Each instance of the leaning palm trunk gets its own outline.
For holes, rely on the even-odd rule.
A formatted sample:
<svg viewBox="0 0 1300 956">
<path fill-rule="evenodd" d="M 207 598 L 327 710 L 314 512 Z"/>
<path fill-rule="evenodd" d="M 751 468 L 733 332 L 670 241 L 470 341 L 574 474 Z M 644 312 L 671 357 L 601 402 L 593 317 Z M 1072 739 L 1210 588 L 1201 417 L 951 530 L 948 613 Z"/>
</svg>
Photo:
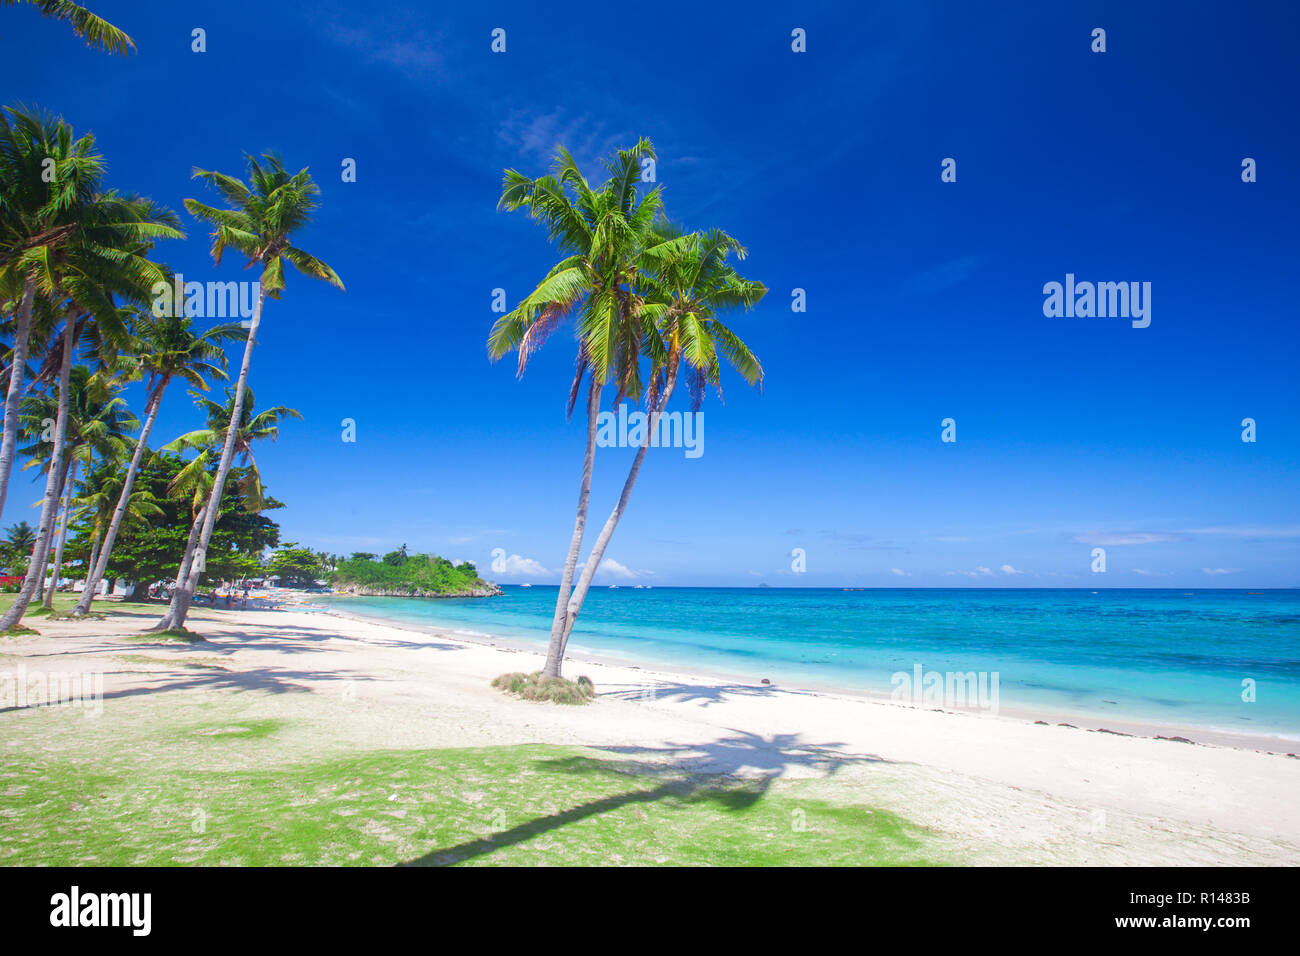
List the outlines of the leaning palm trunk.
<svg viewBox="0 0 1300 956">
<path fill-rule="evenodd" d="M 203 525 L 207 507 L 206 502 L 199 510 L 193 520 L 185 551 L 175 581 L 173 595 L 184 587 L 188 579 L 190 569 L 201 530 Z M 171 621 L 171 610 L 169 606 L 168 614 L 163 620 Z"/>
<path fill-rule="evenodd" d="M 44 597 L 43 606 L 53 611 L 53 602 L 60 578 L 68 528 L 71 517 L 73 492 L 79 462 L 75 459 L 71 459 L 71 467 L 64 484 L 65 488 L 64 501 L 57 542 L 50 585 Z"/>
<path fill-rule="evenodd" d="M 76 335 L 74 315 L 69 315 L 63 338 L 63 350 L 59 384 L 59 399 L 53 449 L 34 554 L 43 556 L 39 562 L 34 560 L 12 605 L 0 620 L 0 633 L 7 632 L 16 626 L 29 606 L 38 584 L 43 579 L 45 568 L 44 556 L 48 553 L 60 489 L 60 480 L 64 455 L 69 404 L 69 382 Z"/>
<path fill-rule="evenodd" d="M 39 603 L 43 603 L 45 591 L 45 579 L 48 568 L 48 547 L 38 557 L 34 551 L 33 556 L 33 560 L 38 562 L 42 568 L 42 575 L 38 582 L 36 592 L 32 598 Z"/>
<path fill-rule="evenodd" d="M 72 616 L 79 617 L 87 613 L 90 609 L 95 590 L 106 571 L 118 531 L 129 507 L 133 487 L 148 438 L 157 416 L 163 389 L 159 387 L 149 398 L 146 417 L 134 452 L 125 476 L 121 493 L 109 526 L 105 535 L 102 548 L 97 558 L 93 557 L 85 588 Z"/>
<path fill-rule="evenodd" d="M 663 395 L 652 408 L 646 432 L 630 469 L 619 499 L 601 531 L 588 558 L 578 582 L 568 603 L 564 635 L 559 650 L 555 676 L 559 676 L 559 666 L 562 661 L 565 648 L 594 576 L 616 527 L 623 514 L 647 452 L 659 418 L 675 386 L 675 374 L 669 374 Z"/>
<path fill-rule="evenodd" d="M 567 634 L 568 604 L 585 529 L 593 471 L 600 397 L 600 390 L 593 372 L 589 388 L 588 409 L 588 430 L 583 472 L 574 529 L 561 580 L 546 661 L 543 671 L 544 676 L 559 676 Z"/>
<path fill-rule="evenodd" d="M 228 426 L 222 453 L 204 517 L 203 525 L 184 586 L 177 586 L 167 613 L 153 630 L 163 630 L 183 627 L 194 594 L 205 564 L 206 552 L 218 517 L 226 479 L 232 463 L 235 445 L 243 412 L 246 385 L 265 295 L 264 286 L 259 285 L 259 294 L 250 323 L 239 375 L 233 398 L 232 415 Z"/>
<path fill-rule="evenodd" d="M 87 564 L 87 572 L 85 580 L 83 584 L 83 590 L 89 587 L 90 579 L 97 561 L 97 557 L 102 538 L 102 530 L 97 527 L 93 537 L 89 556 Z"/>
<path fill-rule="evenodd" d="M 29 275 L 25 281 L 17 328 L 14 339 L 10 376 L 4 409 L 3 440 L 0 444 L 0 515 L 3 514 L 9 480 L 15 456 L 18 421 L 18 408 L 23 389 L 26 370 L 30 331 L 35 293 L 35 279 Z"/>
<path fill-rule="evenodd" d="M 54 538 L 52 533 L 50 540 L 46 541 L 44 547 L 39 556 L 39 563 L 42 569 L 42 573 L 37 585 L 37 589 L 32 599 L 43 605 L 46 591 L 46 581 L 50 563 L 49 559 L 51 544 Z M 34 551 L 33 560 L 37 559 Z"/>
</svg>

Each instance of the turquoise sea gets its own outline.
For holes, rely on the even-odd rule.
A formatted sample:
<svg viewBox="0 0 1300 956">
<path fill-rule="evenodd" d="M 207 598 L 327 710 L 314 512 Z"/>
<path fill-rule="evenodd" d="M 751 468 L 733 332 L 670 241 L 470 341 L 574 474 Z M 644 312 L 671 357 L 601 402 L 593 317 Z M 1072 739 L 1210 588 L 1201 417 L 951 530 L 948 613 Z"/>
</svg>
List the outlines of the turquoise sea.
<svg viewBox="0 0 1300 956">
<path fill-rule="evenodd" d="M 902 671 L 997 673 L 1001 708 L 1156 721 L 1177 725 L 1300 739 L 1300 590 L 1243 590 L 835 589 L 621 587 L 592 589 L 570 643 L 570 655 L 600 657 L 758 681 L 765 677 L 781 684 L 891 694 L 891 676 Z M 545 648 L 557 594 L 556 586 L 506 586 L 504 596 L 487 599 L 330 598 L 330 604 L 342 611 L 417 627 L 438 627 Z M 1253 682 L 1254 701 L 1243 700 L 1245 682 Z"/>
</svg>

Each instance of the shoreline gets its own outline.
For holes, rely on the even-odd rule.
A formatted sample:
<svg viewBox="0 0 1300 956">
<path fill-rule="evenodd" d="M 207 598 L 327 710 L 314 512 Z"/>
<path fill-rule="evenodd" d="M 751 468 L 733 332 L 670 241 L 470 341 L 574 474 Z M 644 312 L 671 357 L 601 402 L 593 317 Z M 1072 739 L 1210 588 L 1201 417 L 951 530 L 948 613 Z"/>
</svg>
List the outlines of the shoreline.
<svg viewBox="0 0 1300 956">
<path fill-rule="evenodd" d="M 762 685 L 750 675 L 693 667 L 688 664 L 668 666 L 640 659 L 585 651 L 578 654 L 566 653 L 565 665 L 613 666 L 642 672 L 649 676 L 673 680 L 679 678 L 769 686 L 790 692 L 862 700 L 909 710 L 922 710 L 989 720 L 1007 720 L 1022 724 L 1055 726 L 1083 731 L 1156 740 L 1187 745 L 1219 747 L 1289 757 L 1300 755 L 1300 736 L 1260 733 L 1251 734 L 1194 724 L 1168 722 L 1118 715 L 1112 719 L 1095 714 L 1046 709 L 1001 706 L 996 714 L 955 707 L 933 707 L 897 701 L 885 694 L 842 685 L 794 681 Z M 375 624 L 443 640 L 453 640 L 484 647 L 544 655 L 546 642 L 539 637 L 538 643 L 479 631 L 467 631 L 448 626 L 423 625 L 341 610 L 331 604 L 308 606 L 285 602 L 285 609 L 332 616 L 368 624 Z"/>
</svg>

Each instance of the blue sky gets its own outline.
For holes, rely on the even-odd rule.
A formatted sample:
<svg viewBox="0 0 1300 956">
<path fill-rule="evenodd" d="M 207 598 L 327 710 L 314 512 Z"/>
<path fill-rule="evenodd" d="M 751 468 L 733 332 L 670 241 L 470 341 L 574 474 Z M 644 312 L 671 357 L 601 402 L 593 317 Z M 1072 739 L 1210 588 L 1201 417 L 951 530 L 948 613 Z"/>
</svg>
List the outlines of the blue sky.
<svg viewBox="0 0 1300 956">
<path fill-rule="evenodd" d="M 743 271 L 772 290 L 758 309 L 731 322 L 762 358 L 766 376 L 761 395 L 732 374 L 705 406 L 705 454 L 652 449 L 598 581 L 702 585 L 1248 587 L 1300 585 L 1300 440 L 1296 277 L 1300 147 L 1294 121 L 1296 7 L 1290 4 L 1130 3 L 895 4 L 569 5 L 567 17 L 539 4 L 226 3 L 90 2 L 137 41 L 138 54 L 125 60 L 85 49 L 66 26 L 14 7 L 1 13 L 5 102 L 35 102 L 96 133 L 114 184 L 179 208 L 186 195 L 216 201 L 188 178 L 192 165 L 241 173 L 243 153 L 278 148 L 292 167 L 309 166 L 323 188 L 322 212 L 298 243 L 336 266 L 346 294 L 291 275 L 284 299 L 268 305 L 250 379 L 260 404 L 291 404 L 305 415 L 258 455 L 285 537 L 338 553 L 407 546 L 489 566 L 494 548 L 516 558 L 498 581 L 555 581 L 569 539 L 582 455 L 582 423 L 563 418 L 575 349 L 567 334 L 554 336 L 523 378 L 485 358 L 493 288 L 505 288 L 512 306 L 555 260 L 540 226 L 495 208 L 504 167 L 541 175 L 558 140 L 596 177 L 605 151 L 650 136 L 670 214 L 693 228 L 724 227 L 750 248 Z M 1151 282 L 1151 323 L 1043 316 L 1044 283 L 1082 280 Z M 190 280 L 247 278 L 234 261 L 212 268 L 202 225 L 185 215 L 189 238 L 159 252 Z M 632 451 L 610 448 L 597 454 L 592 526 L 614 505 Z M 179 388 L 165 402 L 157 433 L 164 439 L 196 426 L 197 413 Z M 6 524 L 39 495 L 27 471 L 15 479 Z M 1093 548 L 1106 548 L 1107 574 L 1091 573 Z M 1257 160 L 1258 182 L 1241 182 L 1242 158 Z M 207 53 L 190 52 L 193 28 L 206 30 Z M 491 30 L 506 29 L 506 53 L 491 53 Z M 343 158 L 357 160 L 357 182 L 340 181 Z M 957 160 L 957 182 L 939 181 L 945 157 Z M 957 442 L 940 442 L 942 419 L 956 420 Z M 806 289 L 807 312 L 791 312 L 792 289 Z M 1244 417 L 1257 420 L 1258 441 L 1241 441 Z M 1091 52 L 1093 28 L 1106 29 L 1106 53 Z M 806 30 L 807 53 L 791 51 L 793 28 Z M 356 419 L 357 442 L 342 442 L 342 419 Z M 794 548 L 805 552 L 806 572 L 792 571 Z"/>
</svg>

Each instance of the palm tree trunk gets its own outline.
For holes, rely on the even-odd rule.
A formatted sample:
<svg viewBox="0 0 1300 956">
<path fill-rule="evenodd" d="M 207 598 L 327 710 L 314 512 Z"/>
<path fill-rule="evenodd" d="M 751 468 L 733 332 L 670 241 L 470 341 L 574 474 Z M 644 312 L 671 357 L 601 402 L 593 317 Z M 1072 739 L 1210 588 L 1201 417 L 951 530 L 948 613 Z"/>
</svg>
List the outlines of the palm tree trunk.
<svg viewBox="0 0 1300 956">
<path fill-rule="evenodd" d="M 176 577 L 172 600 L 167 611 L 162 619 L 150 630 L 155 631 L 167 630 L 174 626 L 173 609 L 176 605 L 176 595 L 186 584 L 197 543 L 203 525 L 207 507 L 206 502 L 199 510 L 193 519 L 191 530 L 183 557 Z"/>
<path fill-rule="evenodd" d="M 562 662 L 568 616 L 567 609 L 585 528 L 594 466 L 594 458 L 600 398 L 600 389 L 593 371 L 589 386 L 587 438 L 583 472 L 574 529 L 561 580 L 545 665 L 542 672 L 544 676 L 559 676 Z"/>
<path fill-rule="evenodd" d="M 101 540 L 102 531 L 97 528 L 94 534 L 87 565 L 87 575 L 83 587 L 83 591 L 89 586 L 89 582 L 96 564 Z"/>
<path fill-rule="evenodd" d="M 60 474 L 64 456 L 69 403 L 69 381 L 76 336 L 76 316 L 70 311 L 63 335 L 63 350 L 58 392 L 59 398 L 53 450 L 45 492 L 35 552 L 45 556 L 48 552 L 59 493 Z M 32 564 L 12 605 L 0 620 L 0 633 L 7 632 L 16 626 L 29 606 L 39 581 L 44 578 L 44 559 Z"/>
<path fill-rule="evenodd" d="M 72 617 L 80 617 L 90 610 L 94 591 L 106 571 L 116 537 L 129 506 L 134 483 L 150 432 L 155 422 L 166 382 L 161 382 L 148 400 L 146 417 L 125 476 L 121 493 L 109 526 L 105 535 L 102 550 L 92 564 L 82 596 L 72 613 Z"/>
<path fill-rule="evenodd" d="M 47 575 L 51 567 L 50 554 L 57 536 L 58 524 L 45 544 L 39 560 L 42 571 L 33 600 L 45 607 L 48 590 L 46 585 Z M 65 458 L 59 478 L 57 497 L 61 502 L 66 483 L 71 457 L 65 449 Z M 55 521 L 60 520 L 57 511 Z"/>
<path fill-rule="evenodd" d="M 38 582 L 35 595 L 33 596 L 37 603 L 43 604 L 45 591 L 45 579 L 48 568 L 48 542 L 44 553 L 41 554 L 39 562 L 42 568 L 42 574 Z"/>
<path fill-rule="evenodd" d="M 29 275 L 25 282 L 14 342 L 10 376 L 4 409 L 3 439 L 0 445 L 0 517 L 3 513 L 8 485 L 15 456 L 19 401 L 24 389 L 32 314 L 35 295 L 35 279 Z"/>
<path fill-rule="evenodd" d="M 560 661 L 592 580 L 615 529 L 623 514 L 647 452 L 659 418 L 675 387 L 676 374 L 669 374 L 663 395 L 652 410 L 645 435 L 632 464 L 619 499 L 596 540 L 580 578 L 569 601 L 564 635 L 559 651 Z M 559 676 L 559 661 L 555 676 Z"/>
<path fill-rule="evenodd" d="M 178 588 L 169 610 L 173 628 L 183 627 L 200 576 L 203 572 L 207 549 L 218 517 L 226 479 L 232 463 L 239 424 L 242 418 L 247 380 L 265 297 L 265 286 L 259 283 L 258 298 L 251 319 L 240 371 L 233 399 L 232 413 L 198 544 L 195 550 L 185 587 Z"/>
<path fill-rule="evenodd" d="M 64 482 L 64 504 L 55 553 L 51 582 L 42 605 L 52 611 L 54 596 L 57 590 L 62 568 L 62 564 L 67 534 L 71 516 L 72 499 L 79 462 L 75 457 L 69 457 L 71 467 Z"/>
<path fill-rule="evenodd" d="M 45 542 L 45 547 L 40 555 L 39 562 L 42 569 L 41 575 L 38 581 L 37 589 L 33 599 L 38 603 L 43 604 L 46 590 L 45 583 L 49 566 L 49 555 L 51 543 L 53 539 L 53 535 L 51 535 L 51 539 Z M 62 487 L 62 481 L 60 481 L 60 490 Z M 59 493 L 61 496 L 61 489 Z"/>
</svg>

